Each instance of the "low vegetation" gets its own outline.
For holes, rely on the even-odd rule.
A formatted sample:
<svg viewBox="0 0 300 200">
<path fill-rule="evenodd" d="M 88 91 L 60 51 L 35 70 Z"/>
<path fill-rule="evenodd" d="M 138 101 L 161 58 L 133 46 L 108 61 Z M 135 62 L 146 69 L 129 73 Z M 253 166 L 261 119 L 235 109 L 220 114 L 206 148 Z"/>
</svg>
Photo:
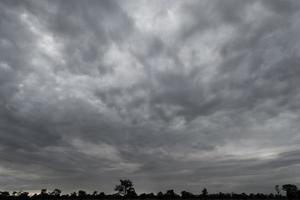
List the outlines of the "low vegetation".
<svg viewBox="0 0 300 200">
<path fill-rule="evenodd" d="M 88 194 L 88 193 L 82 190 L 68 194 L 63 194 L 60 189 L 55 189 L 49 193 L 46 189 L 42 189 L 40 193 L 31 195 L 27 192 L 14 192 L 0 191 L 0 199 L 11 200 L 98 200 L 102 200 L 118 199 L 125 200 L 129 199 L 144 200 L 171 200 L 175 199 L 178 200 L 182 199 L 187 200 L 193 199 L 214 200 L 230 199 L 237 200 L 244 200 L 251 199 L 255 200 L 262 199 L 280 199 L 295 200 L 300 199 L 300 190 L 298 190 L 297 186 L 292 184 L 286 184 L 281 186 L 277 185 L 275 187 L 275 194 L 265 194 L 257 193 L 259 194 L 233 193 L 222 193 L 210 194 L 206 188 L 202 189 L 200 194 L 194 194 L 187 191 L 183 191 L 179 194 L 175 193 L 173 189 L 168 190 L 164 193 L 159 191 L 157 194 L 151 193 L 147 193 L 137 194 L 134 188 L 132 181 L 128 180 L 120 180 L 120 184 L 116 185 L 114 189 L 117 192 L 113 194 L 106 194 L 103 192 L 94 191 L 92 194 Z"/>
</svg>

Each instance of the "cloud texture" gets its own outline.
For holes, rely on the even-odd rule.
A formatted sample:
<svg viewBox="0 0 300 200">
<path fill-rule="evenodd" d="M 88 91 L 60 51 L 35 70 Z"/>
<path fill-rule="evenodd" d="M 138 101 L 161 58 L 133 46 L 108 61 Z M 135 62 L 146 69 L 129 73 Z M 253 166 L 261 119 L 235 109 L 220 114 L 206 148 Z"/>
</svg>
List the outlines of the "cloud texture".
<svg viewBox="0 0 300 200">
<path fill-rule="evenodd" d="M 178 192 L 184 189 L 198 194 L 204 186 L 211 192 L 220 191 L 273 192 L 274 185 L 288 183 L 300 184 L 300 134 L 300 88 L 300 3 L 296 0 L 255 0 L 251 1 L 229 0 L 178 1 L 170 0 L 139 1 L 127 0 L 123 1 L 25 0 L 1 0 L 0 8 L 0 190 L 36 190 L 46 187 L 50 189 L 56 187 L 69 191 L 78 189 L 111 191 L 120 178 L 132 178 L 138 192 L 158 191 L 173 188 Z"/>
</svg>

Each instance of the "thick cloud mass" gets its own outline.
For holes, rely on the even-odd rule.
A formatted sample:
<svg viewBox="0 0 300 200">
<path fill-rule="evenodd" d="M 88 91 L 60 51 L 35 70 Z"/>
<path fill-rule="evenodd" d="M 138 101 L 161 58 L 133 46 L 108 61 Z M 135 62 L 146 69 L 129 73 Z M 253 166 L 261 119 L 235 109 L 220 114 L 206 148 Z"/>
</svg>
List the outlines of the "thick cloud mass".
<svg viewBox="0 0 300 200">
<path fill-rule="evenodd" d="M 300 134 L 300 87 L 300 0 L 255 0 L 251 1 L 231 0 L 176 1 L 172 0 L 136 1 L 131 0 L 121 1 L 27 0 L 0 0 L 0 190 L 34 190 L 57 187 L 67 191 L 81 189 L 111 192 L 120 177 L 132 179 L 138 192 L 158 191 L 173 188 L 178 192 L 184 189 L 198 194 L 204 186 L 211 192 L 273 192 L 274 185 L 287 183 L 300 184 Z"/>
</svg>

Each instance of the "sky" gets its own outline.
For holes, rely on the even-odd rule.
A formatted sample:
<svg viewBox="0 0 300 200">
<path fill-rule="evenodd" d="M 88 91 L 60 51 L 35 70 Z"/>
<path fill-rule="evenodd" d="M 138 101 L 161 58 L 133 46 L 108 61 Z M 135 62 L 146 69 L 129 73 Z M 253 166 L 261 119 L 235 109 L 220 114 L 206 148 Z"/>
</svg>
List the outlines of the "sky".
<svg viewBox="0 0 300 200">
<path fill-rule="evenodd" d="M 275 193 L 274 186 L 289 183 L 300 186 L 300 86 L 300 0 L 253 0 L 249 1 L 233 0 L 150 0 L 86 0 L 0 0 L 0 190 L 38 191 L 43 188 L 59 188 L 66 192 L 82 189 L 90 192 L 95 190 L 112 193 L 115 185 L 123 178 L 133 180 L 137 193 L 165 191 L 171 188 L 178 193 L 183 190 L 198 193 L 205 187 L 211 192 L 252 192 Z"/>
</svg>

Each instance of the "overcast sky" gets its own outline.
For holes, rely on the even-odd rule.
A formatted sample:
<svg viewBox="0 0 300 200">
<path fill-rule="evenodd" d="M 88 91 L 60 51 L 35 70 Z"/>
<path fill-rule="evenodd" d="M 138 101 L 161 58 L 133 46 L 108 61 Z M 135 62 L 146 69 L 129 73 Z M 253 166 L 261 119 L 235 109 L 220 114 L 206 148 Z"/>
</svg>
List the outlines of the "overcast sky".
<svg viewBox="0 0 300 200">
<path fill-rule="evenodd" d="M 111 193 L 119 178 L 129 178 L 134 182 L 137 192 L 159 192 L 173 187 L 177 193 L 183 190 L 200 193 L 204 186 L 211 192 L 275 192 L 274 185 L 289 183 L 300 185 L 300 39 L 300 0 L 200 0 L 196 1 L 154 0 L 85 1 L 65 0 L 0 0 L 0 190 L 19 190 L 34 191 L 43 188 L 59 188 L 67 192 L 83 189 L 90 191 L 97 190 Z"/>
</svg>

